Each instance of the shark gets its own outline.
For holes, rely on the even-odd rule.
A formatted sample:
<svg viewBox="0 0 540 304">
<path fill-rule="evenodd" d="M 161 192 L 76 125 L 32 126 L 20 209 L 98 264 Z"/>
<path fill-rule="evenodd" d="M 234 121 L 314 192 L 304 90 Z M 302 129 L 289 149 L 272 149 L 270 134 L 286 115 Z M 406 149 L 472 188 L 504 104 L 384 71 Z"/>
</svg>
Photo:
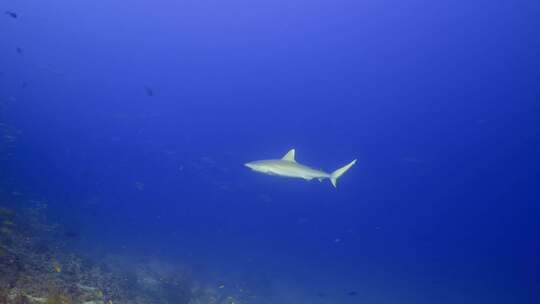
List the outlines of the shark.
<svg viewBox="0 0 540 304">
<path fill-rule="evenodd" d="M 325 179 L 329 179 L 331 183 L 334 187 L 337 187 L 337 180 L 356 163 L 357 160 L 355 159 L 346 165 L 336 170 L 331 173 L 327 173 L 323 171 L 306 166 L 299 163 L 295 160 L 295 149 L 290 149 L 282 158 L 278 159 L 261 160 L 245 163 L 245 166 L 253 170 L 253 171 L 269 175 L 273 175 L 277 176 L 303 179 L 309 181 L 313 179 L 317 179 L 322 182 Z"/>
</svg>

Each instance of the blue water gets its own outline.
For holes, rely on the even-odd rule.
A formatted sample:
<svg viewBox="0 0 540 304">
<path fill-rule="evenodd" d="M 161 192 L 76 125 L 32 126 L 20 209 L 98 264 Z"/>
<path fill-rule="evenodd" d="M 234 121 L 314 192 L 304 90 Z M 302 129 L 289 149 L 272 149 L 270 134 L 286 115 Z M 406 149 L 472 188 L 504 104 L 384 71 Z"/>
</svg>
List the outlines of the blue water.
<svg viewBox="0 0 540 304">
<path fill-rule="evenodd" d="M 0 133 L 0 187 L 2 195 L 47 202 L 47 216 L 83 236 L 74 247 L 87 252 L 100 251 L 176 261 L 190 265 L 208 280 L 244 281 L 261 295 L 252 303 L 540 303 L 540 138 L 538 118 L 540 113 L 540 5 L 538 1 L 450 1 L 388 0 L 346 1 L 267 0 L 43 1 L 2 0 L 0 10 L 18 12 L 17 19 L 2 13 L 0 24 Z M 331 172 L 357 157 L 358 163 L 340 179 L 337 190 L 327 182 L 295 180 L 257 174 L 242 165 L 248 161 L 280 157 L 293 147 L 299 162 Z"/>
</svg>

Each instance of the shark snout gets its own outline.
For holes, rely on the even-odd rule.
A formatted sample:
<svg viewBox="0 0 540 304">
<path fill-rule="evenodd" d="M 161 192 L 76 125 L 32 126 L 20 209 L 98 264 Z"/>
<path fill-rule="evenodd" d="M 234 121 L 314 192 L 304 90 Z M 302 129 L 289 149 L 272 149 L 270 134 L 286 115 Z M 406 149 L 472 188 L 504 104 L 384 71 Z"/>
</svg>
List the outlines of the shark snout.
<svg viewBox="0 0 540 304">
<path fill-rule="evenodd" d="M 254 165 L 251 163 L 245 163 L 244 165 L 249 168 L 252 169 L 254 169 Z"/>
</svg>

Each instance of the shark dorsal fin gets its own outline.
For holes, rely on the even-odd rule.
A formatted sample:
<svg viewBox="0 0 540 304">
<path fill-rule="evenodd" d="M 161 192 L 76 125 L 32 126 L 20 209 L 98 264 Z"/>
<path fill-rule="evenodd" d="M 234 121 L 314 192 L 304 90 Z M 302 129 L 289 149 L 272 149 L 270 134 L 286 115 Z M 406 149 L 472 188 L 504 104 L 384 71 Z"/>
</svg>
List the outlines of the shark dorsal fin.
<svg viewBox="0 0 540 304">
<path fill-rule="evenodd" d="M 291 150 L 287 152 L 287 153 L 283 158 L 282 156 L 282 160 L 290 161 L 295 162 L 295 149 L 291 149 Z"/>
</svg>

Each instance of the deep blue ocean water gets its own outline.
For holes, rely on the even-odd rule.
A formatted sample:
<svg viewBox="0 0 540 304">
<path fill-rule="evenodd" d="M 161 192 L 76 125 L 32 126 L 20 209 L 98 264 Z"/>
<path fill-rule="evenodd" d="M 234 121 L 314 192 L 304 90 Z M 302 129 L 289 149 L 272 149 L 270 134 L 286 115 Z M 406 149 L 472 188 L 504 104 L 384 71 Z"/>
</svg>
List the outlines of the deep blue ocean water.
<svg viewBox="0 0 540 304">
<path fill-rule="evenodd" d="M 540 140 L 538 119 L 540 112 L 540 3 L 536 1 L 470 1 L 368 0 L 364 1 L 246 0 L 66 1 L 2 0 L 0 24 L 0 186 L 4 197 L 22 197 L 19 201 L 45 200 L 49 217 L 82 235 L 75 248 L 184 262 L 210 280 L 242 280 L 260 292 L 260 303 L 540 303 Z M 293 147 L 299 162 L 332 172 L 357 157 L 358 162 L 333 188 L 328 181 L 305 181 L 258 174 L 243 166 L 248 161 L 280 157 Z M 17 12 L 14 19 L 3 11 Z"/>
</svg>

